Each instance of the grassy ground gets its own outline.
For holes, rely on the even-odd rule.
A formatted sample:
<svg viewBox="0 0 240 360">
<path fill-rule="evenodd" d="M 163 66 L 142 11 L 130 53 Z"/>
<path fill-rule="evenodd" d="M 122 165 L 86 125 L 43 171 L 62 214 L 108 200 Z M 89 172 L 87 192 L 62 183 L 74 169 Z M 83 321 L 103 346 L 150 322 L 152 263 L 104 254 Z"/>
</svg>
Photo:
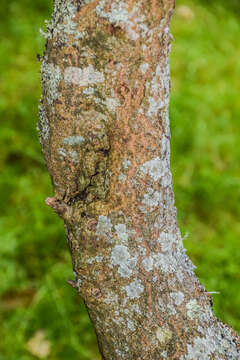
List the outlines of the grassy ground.
<svg viewBox="0 0 240 360">
<path fill-rule="evenodd" d="M 51 9 L 51 0 L 2 0 L 0 11 L 1 19 L 0 30 L 2 41 L 0 45 L 0 104 L 1 124 L 0 141 L 2 145 L 0 155 L 0 204 L 1 208 L 0 235 L 0 360 L 33 360 L 45 353 L 44 358 L 52 360 L 98 360 L 96 341 L 83 304 L 65 281 L 73 276 L 62 224 L 44 204 L 44 199 L 52 193 L 50 182 L 43 162 L 36 129 L 38 100 L 40 95 L 39 66 L 35 55 L 43 50 L 43 40 L 39 34 L 39 26 L 44 27 L 44 19 L 48 17 Z M 240 67 L 240 46 L 239 42 L 240 24 L 239 9 L 233 0 L 222 8 L 219 1 L 179 1 L 172 24 L 172 32 L 175 38 L 171 56 L 172 78 L 171 119 L 172 141 L 172 166 L 180 226 L 183 234 L 190 233 L 185 242 L 189 254 L 198 268 L 196 273 L 209 291 L 220 291 L 220 295 L 214 295 L 215 310 L 218 317 L 229 323 L 240 332 L 240 300 L 239 281 L 240 277 L 238 244 L 240 232 L 240 188 L 239 184 L 240 140 L 240 103 L 238 99 Z"/>
</svg>

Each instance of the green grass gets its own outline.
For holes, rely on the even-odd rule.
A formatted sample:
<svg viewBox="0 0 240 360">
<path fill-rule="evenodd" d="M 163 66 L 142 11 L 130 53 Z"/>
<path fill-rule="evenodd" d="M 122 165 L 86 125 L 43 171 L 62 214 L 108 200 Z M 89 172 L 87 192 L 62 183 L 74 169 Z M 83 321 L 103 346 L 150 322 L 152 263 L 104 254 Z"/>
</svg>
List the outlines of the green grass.
<svg viewBox="0 0 240 360">
<path fill-rule="evenodd" d="M 44 27 L 44 19 L 48 18 L 51 10 L 51 0 L 2 0 L 0 11 L 1 18 L 0 33 L 3 40 L 0 45 L 0 108 L 1 122 L 0 141 L 2 145 L 0 155 L 0 204 L 1 208 L 0 233 L 0 360 L 31 360 L 36 359 L 25 346 L 38 330 L 43 330 L 46 338 L 51 344 L 50 360 L 98 360 L 97 347 L 93 331 L 82 302 L 66 282 L 73 275 L 62 223 L 44 203 L 44 199 L 52 193 L 51 185 L 43 160 L 36 130 L 37 110 L 40 94 L 39 64 L 36 59 L 36 54 L 43 51 L 44 41 L 39 34 L 39 27 Z M 220 291 L 221 295 L 214 295 L 215 310 L 218 317 L 231 324 L 236 330 L 240 331 L 240 299 L 239 282 L 240 278 L 238 242 L 240 235 L 240 173 L 239 169 L 240 157 L 240 103 L 238 99 L 240 67 L 240 18 L 234 0 L 223 8 L 221 2 L 179 1 L 172 24 L 172 32 L 175 39 L 171 55 L 172 85 L 171 110 L 172 150 L 172 168 L 180 228 L 183 234 L 190 233 L 185 242 L 189 255 L 198 267 L 196 273 L 209 291 Z M 184 13 L 182 5 L 187 6 Z"/>
</svg>

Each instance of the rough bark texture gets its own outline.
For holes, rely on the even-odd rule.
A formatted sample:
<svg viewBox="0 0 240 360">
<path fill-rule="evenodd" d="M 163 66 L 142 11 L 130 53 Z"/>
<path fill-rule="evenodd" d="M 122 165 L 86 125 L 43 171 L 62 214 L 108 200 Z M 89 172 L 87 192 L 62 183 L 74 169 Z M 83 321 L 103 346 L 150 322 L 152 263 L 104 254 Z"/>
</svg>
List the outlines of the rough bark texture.
<svg viewBox="0 0 240 360">
<path fill-rule="evenodd" d="M 45 200 L 64 221 L 71 253 L 75 278 L 71 283 L 83 298 L 96 331 L 102 356 L 105 360 L 214 359 L 240 359 L 239 338 L 231 328 L 221 323 L 214 315 L 211 309 L 211 297 L 199 283 L 194 274 L 194 267 L 185 252 L 177 224 L 169 159 L 169 144 L 170 138 L 168 113 L 170 82 L 169 77 L 169 54 L 171 37 L 169 26 L 174 7 L 174 0 L 100 0 L 93 1 L 55 0 L 52 20 L 47 25 L 47 45 L 42 61 L 42 78 L 43 94 L 40 107 L 40 137 L 47 166 L 53 182 L 55 197 Z"/>
</svg>

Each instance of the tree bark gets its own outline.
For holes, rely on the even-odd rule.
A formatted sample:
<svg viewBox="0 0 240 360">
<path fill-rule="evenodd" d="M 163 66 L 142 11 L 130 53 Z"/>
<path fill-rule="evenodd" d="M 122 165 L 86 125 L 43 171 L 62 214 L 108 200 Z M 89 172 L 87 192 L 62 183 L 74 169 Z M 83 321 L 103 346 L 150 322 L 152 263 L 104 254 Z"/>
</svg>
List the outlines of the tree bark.
<svg viewBox="0 0 240 360">
<path fill-rule="evenodd" d="M 83 298 L 96 331 L 102 358 L 106 360 L 213 359 L 240 359 L 239 338 L 230 327 L 221 323 L 212 312 L 212 301 L 210 295 L 200 284 L 194 274 L 194 267 L 185 253 L 177 223 L 169 159 L 170 138 L 168 113 L 170 84 L 169 73 L 169 54 L 171 38 L 169 24 L 174 8 L 174 0 L 87 0 L 83 1 L 65 0 L 55 0 L 52 20 L 47 25 L 47 31 L 44 35 L 47 39 L 46 49 L 42 61 L 42 83 L 43 93 L 40 106 L 40 137 L 48 170 L 51 175 L 55 196 L 45 200 L 64 221 L 71 254 L 75 278 L 71 283 Z"/>
</svg>

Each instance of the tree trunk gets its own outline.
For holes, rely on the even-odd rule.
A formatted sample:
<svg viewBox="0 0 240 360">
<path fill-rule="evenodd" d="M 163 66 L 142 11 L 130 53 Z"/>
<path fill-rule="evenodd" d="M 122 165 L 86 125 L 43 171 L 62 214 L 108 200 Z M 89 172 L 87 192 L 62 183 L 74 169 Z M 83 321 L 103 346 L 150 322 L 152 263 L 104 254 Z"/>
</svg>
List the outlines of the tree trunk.
<svg viewBox="0 0 240 360">
<path fill-rule="evenodd" d="M 40 107 L 40 137 L 47 166 L 53 182 L 55 197 L 45 200 L 64 221 L 73 264 L 75 279 L 71 282 L 83 298 L 96 331 L 102 358 L 106 360 L 213 359 L 240 359 L 239 338 L 231 328 L 221 323 L 213 314 L 211 297 L 199 283 L 194 274 L 194 267 L 185 253 L 177 223 L 169 159 L 170 138 L 168 113 L 170 84 L 169 75 L 169 54 L 171 37 L 169 26 L 174 7 L 174 0 L 87 0 L 83 1 L 65 0 L 55 0 L 52 20 L 47 25 L 47 45 L 42 61 L 42 80 L 43 94 Z"/>
</svg>

